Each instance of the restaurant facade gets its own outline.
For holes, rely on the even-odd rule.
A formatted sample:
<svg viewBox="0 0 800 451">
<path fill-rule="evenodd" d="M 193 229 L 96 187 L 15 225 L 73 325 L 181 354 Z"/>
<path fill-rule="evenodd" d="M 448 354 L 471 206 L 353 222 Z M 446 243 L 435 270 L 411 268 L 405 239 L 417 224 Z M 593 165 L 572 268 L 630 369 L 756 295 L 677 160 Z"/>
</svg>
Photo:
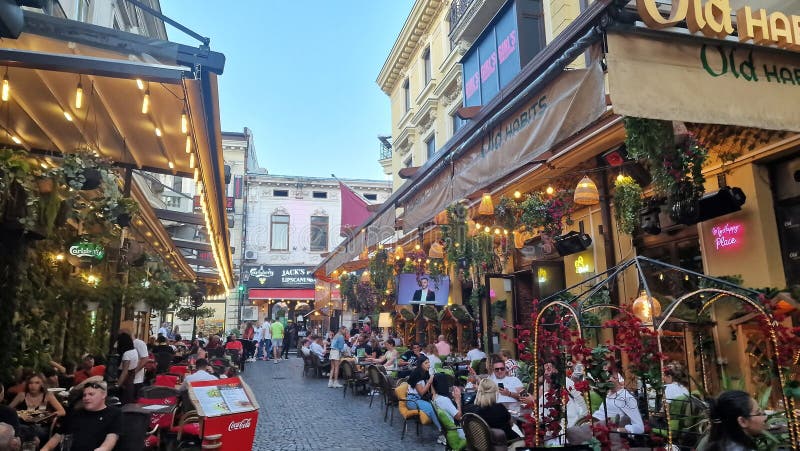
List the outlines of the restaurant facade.
<svg viewBox="0 0 800 451">
<path fill-rule="evenodd" d="M 503 348 L 516 351 L 514 325 L 530 325 L 535 301 L 568 288 L 579 292 L 583 283 L 638 255 L 652 258 L 703 275 L 728 278 L 746 287 L 787 287 L 798 283 L 797 219 L 800 172 L 800 115 L 790 99 L 800 99 L 800 56 L 797 52 L 797 6 L 789 2 L 771 3 L 780 10 L 765 11 L 755 0 L 735 11 L 725 2 L 710 2 L 702 11 L 691 9 L 686 1 L 661 6 L 650 0 L 619 2 L 599 0 L 590 5 L 504 85 L 491 78 L 503 75 L 497 59 L 525 48 L 522 42 L 513 49 L 515 30 L 504 27 L 500 13 L 477 41 L 464 60 L 464 99 L 470 99 L 493 83 L 488 99 L 480 96 L 467 124 L 374 214 L 354 239 L 338 247 L 316 270 L 329 276 L 359 258 L 365 247 L 372 251 L 380 246 L 429 249 L 433 243 L 452 245 L 451 236 L 443 227 L 452 226 L 453 205 L 465 206 L 468 233 L 494 235 L 494 256 L 482 270 L 451 265 L 450 280 L 461 280 L 463 290 L 452 289 L 450 303 L 467 305 L 478 287 L 481 346 L 489 353 Z M 724 304 L 713 308 L 718 371 L 741 377 L 751 393 L 762 382 L 754 372 L 762 334 L 744 319 L 741 306 Z M 642 289 L 642 278 L 664 306 L 692 283 L 694 275 L 653 270 L 645 276 L 630 275 L 607 285 L 610 304 L 630 305 Z M 498 205 L 532 205 L 531 196 L 557 217 L 557 227 L 506 227 Z M 635 144 L 654 138 L 654 125 L 666 126 L 669 145 L 691 142 L 682 167 L 661 155 L 651 159 Z M 639 185 L 642 204 L 627 216 L 618 214 L 625 201 L 622 186 Z M 665 195 L 661 187 L 671 177 L 700 185 L 674 195 Z M 788 297 L 782 307 L 787 325 L 798 325 L 797 300 Z M 720 3 L 729 6 L 718 15 L 708 13 Z M 570 200 L 569 212 L 552 199 Z M 403 228 L 396 241 L 389 224 Z M 719 343 L 736 343 L 727 351 Z"/>
</svg>

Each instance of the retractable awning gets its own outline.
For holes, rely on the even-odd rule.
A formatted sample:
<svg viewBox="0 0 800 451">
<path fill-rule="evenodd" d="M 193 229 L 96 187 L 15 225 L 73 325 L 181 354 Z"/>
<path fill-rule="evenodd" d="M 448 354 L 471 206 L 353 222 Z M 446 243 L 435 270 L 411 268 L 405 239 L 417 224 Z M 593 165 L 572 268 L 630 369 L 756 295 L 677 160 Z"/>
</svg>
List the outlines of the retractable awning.
<svg viewBox="0 0 800 451">
<path fill-rule="evenodd" d="M 194 178 L 203 209 L 203 216 L 220 282 L 227 288 L 232 284 L 232 264 L 228 225 L 225 211 L 224 172 L 218 102 L 217 78 L 224 66 L 224 56 L 207 48 L 195 48 L 25 10 L 25 28 L 20 38 L 0 40 L 0 73 L 8 82 L 9 100 L 0 103 L 0 145 L 23 147 L 35 154 L 57 157 L 82 149 L 94 150 L 102 156 L 113 160 L 118 167 Z M 189 278 L 196 277 L 183 260 L 179 258 L 176 263 Z M 172 242 L 163 242 L 164 247 L 174 248 Z"/>
</svg>

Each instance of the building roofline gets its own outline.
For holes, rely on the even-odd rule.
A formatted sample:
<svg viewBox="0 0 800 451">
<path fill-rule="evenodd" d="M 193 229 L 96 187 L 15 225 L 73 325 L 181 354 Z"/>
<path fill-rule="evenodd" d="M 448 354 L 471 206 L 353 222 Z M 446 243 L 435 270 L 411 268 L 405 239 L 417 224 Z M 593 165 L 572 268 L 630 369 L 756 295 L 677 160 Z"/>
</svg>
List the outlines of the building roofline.
<svg viewBox="0 0 800 451">
<path fill-rule="evenodd" d="M 433 19 L 445 2 L 441 0 L 416 0 L 376 80 L 377 85 L 389 96 L 399 77 L 413 55 L 420 38 L 425 35 L 428 29 L 433 23 Z M 422 21 L 426 17 L 430 18 L 426 21 Z"/>
</svg>

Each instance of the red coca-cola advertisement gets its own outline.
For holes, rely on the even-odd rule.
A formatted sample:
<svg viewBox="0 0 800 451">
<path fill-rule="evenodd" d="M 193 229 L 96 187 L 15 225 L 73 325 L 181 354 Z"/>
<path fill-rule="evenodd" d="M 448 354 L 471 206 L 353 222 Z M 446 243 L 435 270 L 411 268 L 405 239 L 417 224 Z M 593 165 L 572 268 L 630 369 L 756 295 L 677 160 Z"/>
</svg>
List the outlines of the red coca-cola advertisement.
<svg viewBox="0 0 800 451">
<path fill-rule="evenodd" d="M 253 394 L 245 382 L 238 377 L 207 381 L 190 382 L 189 396 L 202 420 L 202 437 L 221 434 L 221 451 L 235 451 L 251 449 L 254 440 L 258 416 L 258 405 Z"/>
</svg>

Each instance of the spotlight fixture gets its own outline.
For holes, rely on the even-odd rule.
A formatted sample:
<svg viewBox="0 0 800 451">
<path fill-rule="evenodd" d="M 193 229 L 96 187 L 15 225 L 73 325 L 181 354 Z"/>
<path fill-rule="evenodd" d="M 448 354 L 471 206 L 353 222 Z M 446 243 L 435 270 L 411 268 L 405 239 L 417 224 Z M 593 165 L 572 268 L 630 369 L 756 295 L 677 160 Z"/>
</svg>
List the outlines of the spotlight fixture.
<svg viewBox="0 0 800 451">
<path fill-rule="evenodd" d="M 585 250 L 591 245 L 592 241 L 591 237 L 588 234 L 572 231 L 567 234 L 555 237 L 553 240 L 557 251 L 560 256 L 564 256 L 576 253 Z"/>
</svg>

